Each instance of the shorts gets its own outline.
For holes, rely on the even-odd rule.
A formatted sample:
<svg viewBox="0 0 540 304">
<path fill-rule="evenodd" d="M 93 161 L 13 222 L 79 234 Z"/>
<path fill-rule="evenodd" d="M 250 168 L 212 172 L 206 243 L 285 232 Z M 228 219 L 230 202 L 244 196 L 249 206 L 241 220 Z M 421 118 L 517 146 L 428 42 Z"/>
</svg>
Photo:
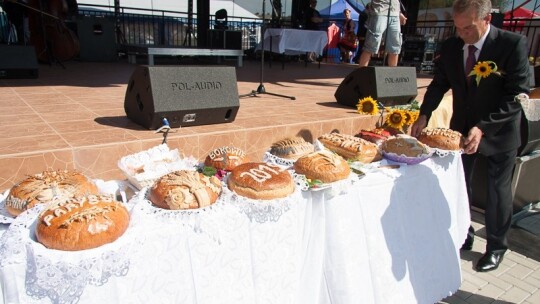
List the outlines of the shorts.
<svg viewBox="0 0 540 304">
<path fill-rule="evenodd" d="M 365 41 L 363 48 L 364 51 L 374 54 L 378 54 L 382 39 L 386 39 L 385 48 L 385 52 L 392 54 L 399 54 L 401 50 L 402 40 L 401 27 L 398 16 L 391 16 L 388 21 L 388 16 L 378 15 L 371 15 L 367 22 L 367 31 Z M 388 25 L 388 30 L 386 36 L 384 33 Z"/>
</svg>

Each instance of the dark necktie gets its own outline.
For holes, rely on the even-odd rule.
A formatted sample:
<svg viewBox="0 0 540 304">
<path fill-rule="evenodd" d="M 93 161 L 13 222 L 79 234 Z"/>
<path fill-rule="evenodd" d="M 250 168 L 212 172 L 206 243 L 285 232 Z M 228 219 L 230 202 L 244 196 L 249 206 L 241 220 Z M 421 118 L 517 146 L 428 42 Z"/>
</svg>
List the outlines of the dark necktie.
<svg viewBox="0 0 540 304">
<path fill-rule="evenodd" d="M 475 53 L 477 49 L 474 45 L 469 45 L 468 48 L 468 56 L 466 61 L 465 70 L 465 76 L 468 77 L 476 62 Z"/>
</svg>

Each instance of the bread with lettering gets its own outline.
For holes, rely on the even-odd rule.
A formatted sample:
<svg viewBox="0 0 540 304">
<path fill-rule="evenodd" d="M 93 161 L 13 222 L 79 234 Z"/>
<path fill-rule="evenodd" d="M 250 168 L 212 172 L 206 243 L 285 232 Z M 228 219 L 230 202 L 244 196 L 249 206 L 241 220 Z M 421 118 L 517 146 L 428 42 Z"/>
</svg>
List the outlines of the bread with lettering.
<svg viewBox="0 0 540 304">
<path fill-rule="evenodd" d="M 354 136 L 336 133 L 330 133 L 321 135 L 318 139 L 326 148 L 336 153 L 346 159 L 349 160 L 359 161 L 363 163 L 369 163 L 375 161 L 381 160 L 382 156 L 377 145 L 373 143 Z"/>
<path fill-rule="evenodd" d="M 221 169 L 226 171 L 230 171 L 240 164 L 244 163 L 249 161 L 249 160 L 244 151 L 238 148 L 229 146 L 218 148 L 211 151 L 205 159 L 204 164 L 207 166 L 213 167 L 217 169 Z"/>
<path fill-rule="evenodd" d="M 113 242 L 119 238 L 128 228 L 130 217 L 128 212 L 122 203 L 117 201 L 110 196 L 89 195 L 66 199 L 58 199 L 47 207 L 40 215 L 36 225 L 35 232 L 37 240 L 46 247 L 52 249 L 70 251 L 75 251 L 96 248 L 105 244 Z"/>
<path fill-rule="evenodd" d="M 242 196 L 254 199 L 265 200 L 269 200 L 287 197 L 295 191 L 295 183 L 290 173 L 283 167 L 273 164 L 261 162 L 249 162 L 238 166 L 230 172 L 227 182 L 228 188 L 233 191 Z"/>
<path fill-rule="evenodd" d="M 12 187 L 5 201 L 5 206 L 7 210 L 11 215 L 16 216 L 24 211 L 33 207 L 37 204 L 52 202 L 53 198 L 68 198 L 91 194 L 98 194 L 98 189 L 94 182 L 85 175 L 75 170 L 51 170 L 30 176 L 21 181 Z"/>
<path fill-rule="evenodd" d="M 461 133 L 450 129 L 444 128 L 425 128 L 418 137 L 418 140 L 432 148 L 435 148 L 444 150 L 457 151 L 463 148 L 463 141 Z"/>
<path fill-rule="evenodd" d="M 381 149 L 386 153 L 391 153 L 408 157 L 417 157 L 431 153 L 430 152 L 430 148 L 426 145 L 422 143 L 415 138 L 410 136 L 399 136 L 390 138 L 381 145 Z"/>
<path fill-rule="evenodd" d="M 313 152 L 315 149 L 313 144 L 305 141 L 302 137 L 287 137 L 276 142 L 272 144 L 270 150 L 270 154 L 274 155 L 278 157 L 286 159 L 295 160 L 304 155 Z"/>
<path fill-rule="evenodd" d="M 305 175 L 307 179 L 318 180 L 324 183 L 329 183 L 348 178 L 350 174 L 350 169 L 348 163 L 340 156 L 330 151 L 324 150 L 316 151 L 301 157 L 295 162 L 294 169 L 296 173 Z"/>
<path fill-rule="evenodd" d="M 157 180 L 149 190 L 148 199 L 156 206 L 160 208 L 174 210 L 196 209 L 206 207 L 215 203 L 219 196 L 222 190 L 221 182 L 216 176 L 206 176 L 196 171 L 190 170 L 179 170 L 163 176 Z"/>
</svg>

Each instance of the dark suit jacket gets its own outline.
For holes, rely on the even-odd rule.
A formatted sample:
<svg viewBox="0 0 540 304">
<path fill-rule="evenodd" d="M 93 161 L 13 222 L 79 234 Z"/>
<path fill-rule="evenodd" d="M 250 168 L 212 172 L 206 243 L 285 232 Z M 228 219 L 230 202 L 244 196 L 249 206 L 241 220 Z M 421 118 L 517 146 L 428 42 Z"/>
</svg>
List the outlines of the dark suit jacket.
<svg viewBox="0 0 540 304">
<path fill-rule="evenodd" d="M 529 67 L 527 42 L 524 36 L 491 26 L 490 31 L 482 48 L 477 61 L 494 61 L 497 65 L 498 71 L 502 72 L 502 77 L 492 74 L 486 78 L 482 78 L 478 87 L 475 80 L 471 81 L 472 85 L 467 85 L 464 69 L 463 40 L 457 37 L 450 38 L 443 43 L 440 56 L 437 60 L 437 67 L 433 80 L 428 87 L 419 113 L 426 115 L 429 121 L 432 111 L 436 109 L 447 90 L 452 89 L 453 99 L 453 113 L 449 128 L 461 132 L 465 137 L 473 126 L 477 126 L 484 133 L 478 151 L 487 156 L 516 149 L 521 145 L 520 133 L 521 113 L 522 109 L 520 104 L 513 99 L 518 93 L 529 93 L 528 82 Z"/>
</svg>

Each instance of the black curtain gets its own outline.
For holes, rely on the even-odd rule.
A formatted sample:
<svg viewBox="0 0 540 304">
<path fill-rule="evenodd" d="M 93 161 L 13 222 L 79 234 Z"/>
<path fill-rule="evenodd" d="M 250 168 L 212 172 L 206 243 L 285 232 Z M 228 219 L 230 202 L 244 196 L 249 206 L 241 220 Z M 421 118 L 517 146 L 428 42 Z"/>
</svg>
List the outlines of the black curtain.
<svg viewBox="0 0 540 304">
<path fill-rule="evenodd" d="M 293 28 L 297 28 L 303 25 L 304 20 L 303 19 L 303 15 L 304 11 L 309 5 L 309 0 L 294 0 L 292 1 L 291 14 L 291 25 Z"/>
</svg>

